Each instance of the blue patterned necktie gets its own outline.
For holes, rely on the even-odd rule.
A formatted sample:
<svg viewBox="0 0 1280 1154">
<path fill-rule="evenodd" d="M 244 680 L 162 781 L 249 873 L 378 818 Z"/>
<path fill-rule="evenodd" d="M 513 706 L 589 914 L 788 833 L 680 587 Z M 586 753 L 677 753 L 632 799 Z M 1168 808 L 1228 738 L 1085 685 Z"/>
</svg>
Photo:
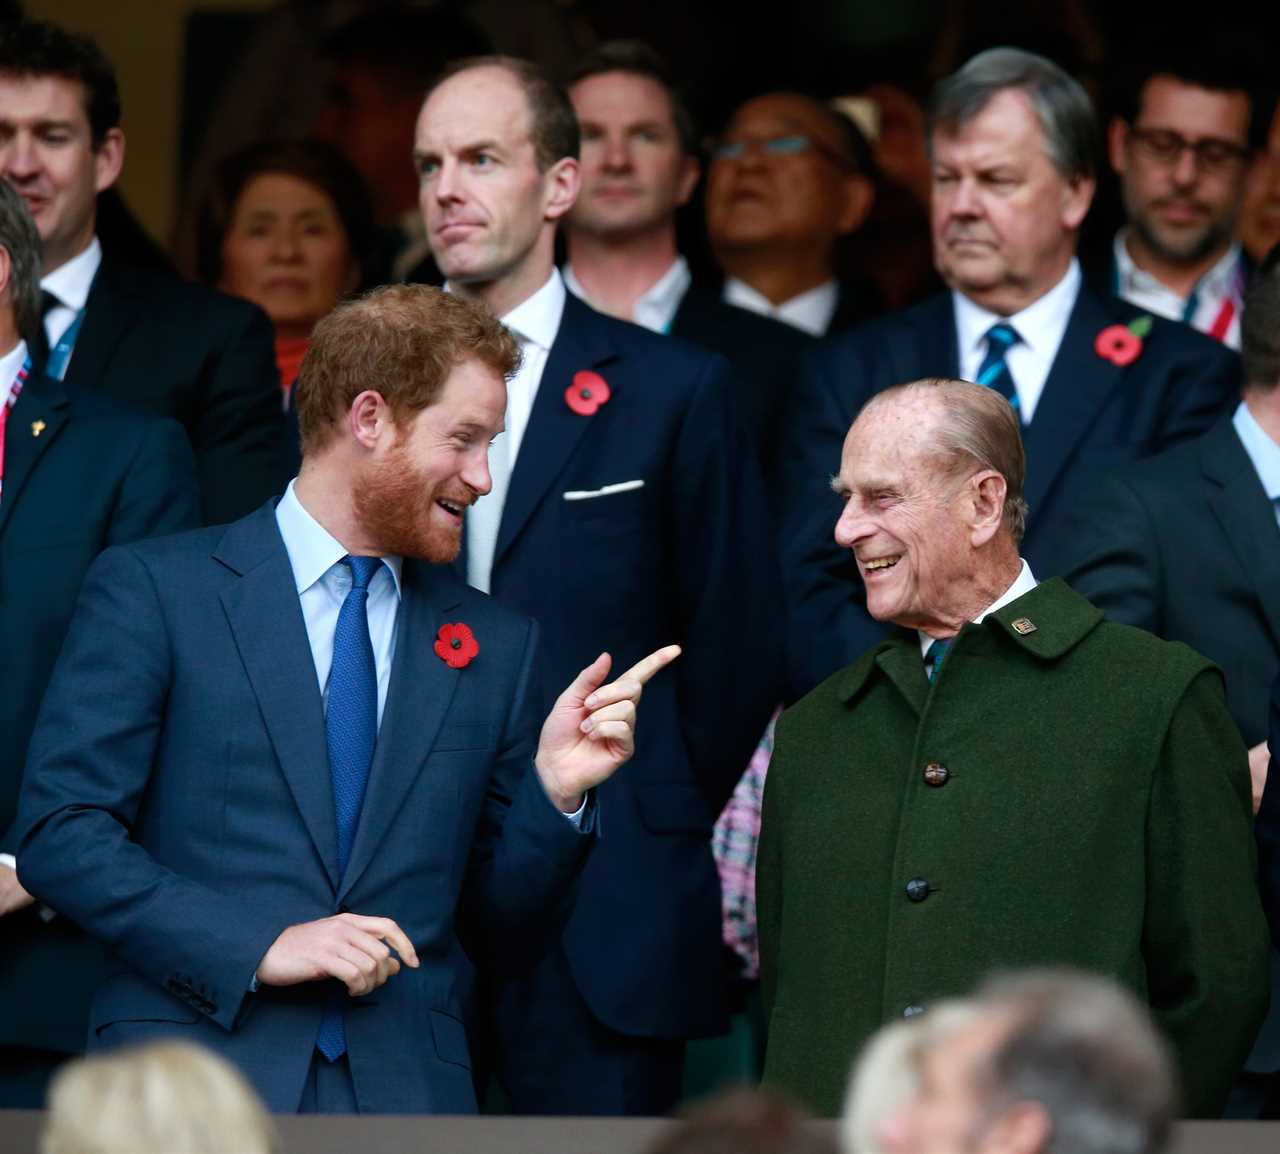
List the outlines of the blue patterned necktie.
<svg viewBox="0 0 1280 1154">
<path fill-rule="evenodd" d="M 992 388 L 1004 396 L 1022 420 L 1017 391 L 1006 360 L 1009 349 L 1022 340 L 1013 327 L 1005 322 L 998 322 L 986 332 L 987 351 L 976 378 L 976 383 Z"/>
<path fill-rule="evenodd" d="M 337 827 L 338 869 L 340 878 L 346 871 L 358 824 L 377 738 L 377 676 L 367 617 L 368 586 L 383 562 L 377 557 L 349 556 L 342 561 L 351 568 L 353 583 L 341 606 L 335 630 L 325 726 Z M 342 999 L 336 999 L 327 1007 L 315 1045 L 329 1061 L 336 1061 L 346 1050 Z"/>
<path fill-rule="evenodd" d="M 948 639 L 935 639 L 930 646 L 925 655 L 925 662 L 928 679 L 932 683 L 936 680 L 946 655 L 954 640 L 952 637 Z"/>
</svg>

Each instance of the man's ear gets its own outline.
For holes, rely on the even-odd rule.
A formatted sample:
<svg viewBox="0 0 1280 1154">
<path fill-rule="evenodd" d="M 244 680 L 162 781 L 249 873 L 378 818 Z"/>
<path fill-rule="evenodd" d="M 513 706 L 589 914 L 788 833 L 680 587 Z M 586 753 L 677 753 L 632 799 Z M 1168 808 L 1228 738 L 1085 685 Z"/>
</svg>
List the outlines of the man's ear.
<svg viewBox="0 0 1280 1154">
<path fill-rule="evenodd" d="M 872 181 L 862 173 L 853 173 L 843 178 L 843 195 L 837 219 L 837 234 L 842 236 L 853 233 L 864 223 L 874 204 L 875 191 Z"/>
<path fill-rule="evenodd" d="M 697 157 L 691 154 L 686 154 L 683 159 L 682 166 L 675 203 L 678 208 L 687 204 L 691 197 L 701 175 L 701 166 Z"/>
<path fill-rule="evenodd" d="M 365 449 L 373 450 L 380 441 L 390 436 L 394 427 L 394 423 L 390 409 L 382 395 L 375 390 L 365 390 L 353 400 L 348 413 L 348 426 L 354 440 Z"/>
<path fill-rule="evenodd" d="M 984 1154 L 1043 1154 L 1048 1148 L 1053 1132 L 1053 1123 L 1045 1107 L 1040 1102 L 1024 1101 L 1016 1104 L 1001 1115 L 986 1131 L 980 1148 Z"/>
<path fill-rule="evenodd" d="M 1080 227 L 1090 207 L 1096 188 L 1096 180 L 1090 177 L 1078 176 L 1065 183 L 1062 204 L 1062 222 L 1065 228 L 1074 230 Z"/>
<path fill-rule="evenodd" d="M 985 545 L 999 530 L 1003 522 L 1003 514 L 1007 491 L 1007 483 L 1002 475 L 993 470 L 985 470 L 974 475 L 969 482 L 972 505 L 971 540 L 975 547 Z"/>
<path fill-rule="evenodd" d="M 1108 156 L 1112 169 L 1118 174 L 1123 175 L 1127 164 L 1126 150 L 1129 128 L 1127 122 L 1119 116 L 1113 116 L 1110 120 L 1107 127 L 1107 146 Z"/>
<path fill-rule="evenodd" d="M 578 159 L 565 156 L 550 167 L 544 176 L 545 199 L 544 206 L 544 220 L 556 221 L 565 215 L 576 201 L 580 186 L 580 171 Z"/>
<path fill-rule="evenodd" d="M 125 139 L 123 131 L 117 126 L 108 130 L 102 141 L 95 150 L 94 156 L 95 166 L 95 189 L 99 194 L 113 185 L 122 171 L 125 152 Z"/>
<path fill-rule="evenodd" d="M 12 268 L 11 254 L 7 248 L 0 246 L 0 296 L 6 305 L 11 307 L 13 303 L 10 291 Z"/>
</svg>

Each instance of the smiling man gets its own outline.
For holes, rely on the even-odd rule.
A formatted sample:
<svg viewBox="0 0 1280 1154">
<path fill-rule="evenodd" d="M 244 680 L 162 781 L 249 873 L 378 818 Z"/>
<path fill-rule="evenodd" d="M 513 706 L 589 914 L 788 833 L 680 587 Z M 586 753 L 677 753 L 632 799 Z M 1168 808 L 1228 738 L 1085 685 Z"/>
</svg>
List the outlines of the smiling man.
<svg viewBox="0 0 1280 1154">
<path fill-rule="evenodd" d="M 900 628 L 782 715 L 765 795 L 758 872 L 762 986 L 769 1025 L 765 1078 L 827 1114 L 838 1111 L 851 1056 L 879 1025 L 966 990 L 991 969 L 1060 963 L 1111 975 L 1145 999 L 1180 1056 L 1188 1110 L 1199 1117 L 1218 1113 L 1268 1003 L 1267 932 L 1256 890 L 1247 753 L 1225 705 L 1221 672 L 1187 648 L 1111 622 L 1057 578 L 1039 584 L 1019 550 L 1025 518 L 1023 452 L 1015 410 L 994 390 L 957 380 L 925 380 L 884 390 L 867 403 L 848 433 L 834 487 L 843 506 L 833 536 L 860 571 L 871 616 Z"/>
<path fill-rule="evenodd" d="M 802 694 L 884 634 L 861 604 L 861 587 L 848 552 L 837 548 L 828 529 L 838 512 L 826 485 L 839 457 L 841 439 L 863 403 L 883 387 L 927 376 L 958 377 L 983 382 L 1017 407 L 1027 453 L 1026 494 L 1031 510 L 1022 551 L 1046 577 L 1060 571 L 1063 524 L 1085 483 L 1098 474 L 1205 430 L 1225 408 L 1240 384 L 1237 355 L 1193 330 L 1097 294 L 1084 284 L 1076 253 L 1079 231 L 1093 197 L 1097 129 L 1088 96 L 1076 81 L 1045 59 L 1013 48 L 985 51 L 939 85 L 930 108 L 934 263 L 950 290 L 827 342 L 812 357 L 790 408 L 783 463 L 785 519 L 782 544 L 793 638 L 790 672 L 793 692 Z"/>
</svg>

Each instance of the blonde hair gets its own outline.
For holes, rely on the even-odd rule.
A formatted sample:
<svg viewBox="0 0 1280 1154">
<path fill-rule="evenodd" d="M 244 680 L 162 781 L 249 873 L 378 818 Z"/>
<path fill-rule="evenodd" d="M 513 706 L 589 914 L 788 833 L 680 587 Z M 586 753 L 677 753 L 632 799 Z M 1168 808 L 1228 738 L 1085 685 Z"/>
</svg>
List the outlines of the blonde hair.
<svg viewBox="0 0 1280 1154">
<path fill-rule="evenodd" d="M 41 1139 L 40 1154 L 276 1154 L 282 1148 L 269 1114 L 243 1076 L 225 1060 L 200 1047 L 185 1042 L 163 1042 L 80 1059 L 68 1065 L 53 1079 L 48 1098 L 48 1119 Z"/>
</svg>

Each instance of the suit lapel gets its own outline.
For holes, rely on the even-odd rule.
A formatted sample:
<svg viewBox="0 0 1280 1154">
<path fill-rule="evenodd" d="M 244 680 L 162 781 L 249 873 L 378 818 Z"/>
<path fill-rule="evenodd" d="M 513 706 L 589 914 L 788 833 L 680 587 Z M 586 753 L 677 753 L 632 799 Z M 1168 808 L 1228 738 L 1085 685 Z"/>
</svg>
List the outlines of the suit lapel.
<svg viewBox="0 0 1280 1154">
<path fill-rule="evenodd" d="M 214 556 L 242 577 L 220 595 L 223 607 L 281 768 L 334 890 L 338 887 L 336 821 L 326 743 L 322 701 L 291 564 L 278 531 L 272 506 L 230 526 Z"/>
<path fill-rule="evenodd" d="M 57 437 L 68 419 L 68 399 L 60 383 L 32 372 L 21 395 L 8 415 L 5 428 L 3 489 L 0 493 L 0 534 L 2 534 L 10 512 L 39 459 Z"/>
<path fill-rule="evenodd" d="M 931 297 L 901 316 L 902 323 L 891 329 L 891 352 L 895 383 L 939 376 L 958 378 L 960 373 L 958 343 L 952 299 L 949 291 Z"/>
<path fill-rule="evenodd" d="M 1082 286 L 1032 420 L 1024 435 L 1027 460 L 1026 499 L 1032 510 L 1037 509 L 1113 391 L 1118 387 L 1123 369 L 1097 355 L 1093 347 L 1098 333 L 1115 319 L 1108 314 L 1099 299 Z"/>
<path fill-rule="evenodd" d="M 598 368 L 616 354 L 596 313 L 568 293 L 564 313 L 546 364 L 512 473 L 496 544 L 493 567 L 496 572 L 504 556 L 563 469 L 582 436 L 596 418 L 573 413 L 563 397 L 576 371 Z M 607 380 L 613 392 L 619 387 L 615 380 Z"/>
<path fill-rule="evenodd" d="M 445 620 L 445 614 L 459 603 L 464 588 L 450 569 L 405 560 L 402 572 L 402 598 L 397 620 L 396 646 L 386 702 L 364 801 L 350 859 L 338 893 L 339 901 L 351 890 L 378 851 L 386 830 L 400 813 L 405 797 L 423 768 L 462 675 L 436 656 L 432 640 Z"/>
<path fill-rule="evenodd" d="M 99 386 L 104 369 L 121 339 L 138 321 L 142 312 L 132 304 L 126 287 L 105 256 L 91 285 L 85 308 L 85 312 L 65 378 L 68 383 L 83 387 Z"/>
<path fill-rule="evenodd" d="M 1201 462 L 1204 475 L 1217 486 L 1209 501 L 1212 512 L 1219 521 L 1239 560 L 1246 577 L 1253 585 L 1274 640 L 1280 646 L 1280 533 L 1271 501 L 1267 497 L 1255 470 L 1228 417 L 1221 420 L 1204 437 L 1201 447 Z"/>
</svg>

